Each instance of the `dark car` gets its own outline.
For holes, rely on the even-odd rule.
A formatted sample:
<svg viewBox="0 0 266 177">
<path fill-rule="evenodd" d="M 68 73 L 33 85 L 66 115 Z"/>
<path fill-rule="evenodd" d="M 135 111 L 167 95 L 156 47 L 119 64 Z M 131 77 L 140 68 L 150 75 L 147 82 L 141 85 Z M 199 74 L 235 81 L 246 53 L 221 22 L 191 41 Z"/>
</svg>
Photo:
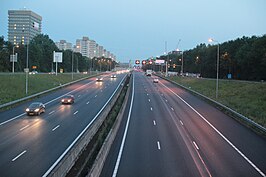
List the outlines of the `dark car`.
<svg viewBox="0 0 266 177">
<path fill-rule="evenodd" d="M 110 76 L 112 77 L 110 78 L 114 78 L 118 77 L 114 74 Z"/>
<path fill-rule="evenodd" d="M 35 103 L 31 103 L 30 105 L 26 110 L 27 115 L 40 115 L 40 114 L 45 112 L 45 105 L 43 103 L 37 102 L 33 102 Z"/>
<path fill-rule="evenodd" d="M 73 104 L 74 102 L 74 96 L 72 95 L 68 95 L 64 96 L 61 100 L 61 103 L 64 104 Z"/>
<path fill-rule="evenodd" d="M 103 77 L 97 77 L 96 80 L 98 82 L 102 82 L 103 81 Z"/>
</svg>

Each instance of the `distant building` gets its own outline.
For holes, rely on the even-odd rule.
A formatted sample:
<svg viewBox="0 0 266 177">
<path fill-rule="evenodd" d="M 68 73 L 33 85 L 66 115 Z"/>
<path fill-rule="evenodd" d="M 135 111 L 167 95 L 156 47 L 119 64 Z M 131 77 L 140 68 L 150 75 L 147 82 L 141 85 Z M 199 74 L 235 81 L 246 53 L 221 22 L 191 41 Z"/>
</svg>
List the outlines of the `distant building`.
<svg viewBox="0 0 266 177">
<path fill-rule="evenodd" d="M 37 35 L 41 33 L 42 25 L 42 17 L 39 15 L 29 10 L 24 9 L 26 10 L 9 10 L 8 13 L 8 41 L 15 45 L 18 44 L 23 43 L 21 44 L 26 44 Z"/>
<path fill-rule="evenodd" d="M 99 50 L 98 55 L 99 53 L 98 57 L 102 57 L 103 55 L 103 50 L 104 50 L 103 46 L 99 46 Z"/>
<path fill-rule="evenodd" d="M 84 37 L 81 39 L 77 39 L 76 42 L 75 52 L 78 52 L 82 54 L 82 56 L 90 57 L 89 56 L 89 42 L 90 42 L 88 37 Z"/>
<path fill-rule="evenodd" d="M 73 50 L 72 45 L 72 43 L 70 43 L 65 40 L 60 40 L 60 41 L 55 43 L 56 45 L 59 49 L 60 50 Z"/>
<path fill-rule="evenodd" d="M 116 56 L 109 51 L 108 51 L 102 46 L 101 46 L 95 42 L 97 41 L 91 40 L 87 37 L 83 37 L 82 39 L 77 39 L 76 41 L 76 45 L 74 47 L 74 51 L 82 54 L 82 56 L 85 56 L 89 58 L 100 57 L 110 58 L 114 60 L 116 60 Z"/>
<path fill-rule="evenodd" d="M 96 57 L 96 52 L 97 54 L 96 48 L 97 50 L 96 46 L 96 42 L 93 40 L 89 40 L 89 58 L 93 58 Z"/>
</svg>

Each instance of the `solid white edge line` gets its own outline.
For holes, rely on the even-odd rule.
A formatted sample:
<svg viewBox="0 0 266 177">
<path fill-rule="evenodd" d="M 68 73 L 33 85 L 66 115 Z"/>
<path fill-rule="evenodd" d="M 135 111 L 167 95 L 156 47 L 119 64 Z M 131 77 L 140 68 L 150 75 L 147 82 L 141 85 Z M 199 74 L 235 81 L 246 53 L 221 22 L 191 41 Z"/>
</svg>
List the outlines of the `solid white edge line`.
<svg viewBox="0 0 266 177">
<path fill-rule="evenodd" d="M 27 113 L 23 113 L 17 116 L 15 116 L 15 117 L 1 123 L 0 122 L 0 126 L 12 121 L 26 114 Z"/>
<path fill-rule="evenodd" d="M 254 163 L 239 150 L 233 143 L 229 140 L 215 127 L 203 116 L 194 108 L 188 103 L 173 91 L 165 85 L 162 82 L 161 84 L 174 94 L 176 96 L 190 108 L 210 126 L 214 130 L 234 149 L 251 165 L 258 173 L 264 177 L 266 176 Z"/>
<path fill-rule="evenodd" d="M 28 151 L 25 150 L 22 152 L 14 158 L 13 157 L 12 162 L 16 161 L 16 160 Z"/>
<path fill-rule="evenodd" d="M 157 143 L 158 150 L 161 150 L 160 142 L 158 140 Z"/>
<path fill-rule="evenodd" d="M 124 77 L 118 85 L 116 89 L 111 96 L 107 101 L 103 107 L 101 109 L 95 116 L 92 120 L 83 130 L 77 137 L 68 147 L 55 162 L 46 172 L 43 176 L 44 177 L 48 176 L 50 173 L 63 158 L 74 145 L 87 130 L 96 119 L 99 115 L 104 109 L 113 97 L 121 85 L 121 84 L 127 75 L 124 76 Z"/>
<path fill-rule="evenodd" d="M 112 176 L 112 177 L 116 177 L 118 170 L 119 164 L 120 166 L 120 161 L 121 159 L 124 146 L 126 138 L 129 125 L 130 120 L 131 118 L 131 114 L 132 108 L 134 97 L 134 73 L 133 76 L 133 83 L 132 94 L 130 106 L 126 125 L 124 132 L 123 137 L 119 151 L 119 152 L 115 166 Z"/>
</svg>

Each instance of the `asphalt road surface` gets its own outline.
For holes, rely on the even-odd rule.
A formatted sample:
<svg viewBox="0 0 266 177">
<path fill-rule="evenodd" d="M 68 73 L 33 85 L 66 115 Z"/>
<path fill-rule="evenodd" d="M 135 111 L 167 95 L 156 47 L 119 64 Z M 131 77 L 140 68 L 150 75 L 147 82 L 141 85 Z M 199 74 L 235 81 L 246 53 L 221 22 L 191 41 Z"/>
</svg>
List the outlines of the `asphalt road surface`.
<svg viewBox="0 0 266 177">
<path fill-rule="evenodd" d="M 93 119 L 113 94 L 120 85 L 126 74 L 118 74 L 116 78 L 110 78 L 110 74 L 104 76 L 103 82 L 95 82 L 96 78 L 87 79 L 79 82 L 36 99 L 20 105 L 8 111 L 0 112 L 0 177 L 32 177 L 43 176 L 57 160 L 76 139 L 85 128 Z M 30 103 L 37 101 L 43 102 L 46 106 L 46 112 L 38 116 L 27 116 L 25 113 L 25 109 Z M 60 102 L 62 95 L 71 94 L 75 96 L 75 103 L 72 105 L 62 105 Z"/>
<path fill-rule="evenodd" d="M 122 177 L 160 177 L 193 176 L 250 177 L 265 176 L 266 172 L 266 142 L 265 138 L 260 137 L 233 119 L 212 106 L 184 90 L 177 87 L 171 83 L 160 78 L 158 83 L 153 83 L 153 79 L 157 76 L 148 77 L 140 72 L 134 72 L 133 86 L 125 114 L 119 130 L 103 168 L 101 175 L 103 177 L 115 176 Z"/>
</svg>

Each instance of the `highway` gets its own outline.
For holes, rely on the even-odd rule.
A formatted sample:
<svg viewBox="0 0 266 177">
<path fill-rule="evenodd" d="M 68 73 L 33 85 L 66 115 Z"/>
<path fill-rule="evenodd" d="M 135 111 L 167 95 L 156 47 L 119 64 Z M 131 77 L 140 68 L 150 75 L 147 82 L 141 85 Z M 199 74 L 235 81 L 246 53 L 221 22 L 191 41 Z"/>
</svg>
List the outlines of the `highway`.
<svg viewBox="0 0 266 177">
<path fill-rule="evenodd" d="M 131 95 L 117 136 L 112 146 L 101 174 L 101 177 L 115 176 L 122 177 L 158 177 L 191 176 L 206 176 L 237 177 L 235 176 L 248 177 L 265 176 L 266 172 L 266 142 L 265 138 L 261 137 L 211 105 L 208 104 L 197 97 L 167 81 L 160 79 L 158 84 L 152 82 L 156 76 L 148 77 L 140 72 L 134 72 L 133 77 Z"/>
<path fill-rule="evenodd" d="M 116 78 L 110 78 L 110 75 L 104 75 L 103 82 L 95 82 L 96 78 L 87 79 L 63 88 L 22 104 L 10 110 L 1 112 L 0 115 L 0 172 L 0 176 L 25 177 L 34 177 L 46 175 L 52 166 L 72 144 L 81 133 L 91 122 L 97 114 L 120 86 L 121 88 L 121 84 L 126 75 L 127 74 L 118 74 Z M 39 101 L 46 105 L 46 112 L 38 116 L 28 116 L 25 114 L 25 110 L 29 103 Z M 71 94 L 75 96 L 75 103 L 71 105 L 62 105 L 60 102 L 62 96 L 67 94 Z"/>
</svg>

